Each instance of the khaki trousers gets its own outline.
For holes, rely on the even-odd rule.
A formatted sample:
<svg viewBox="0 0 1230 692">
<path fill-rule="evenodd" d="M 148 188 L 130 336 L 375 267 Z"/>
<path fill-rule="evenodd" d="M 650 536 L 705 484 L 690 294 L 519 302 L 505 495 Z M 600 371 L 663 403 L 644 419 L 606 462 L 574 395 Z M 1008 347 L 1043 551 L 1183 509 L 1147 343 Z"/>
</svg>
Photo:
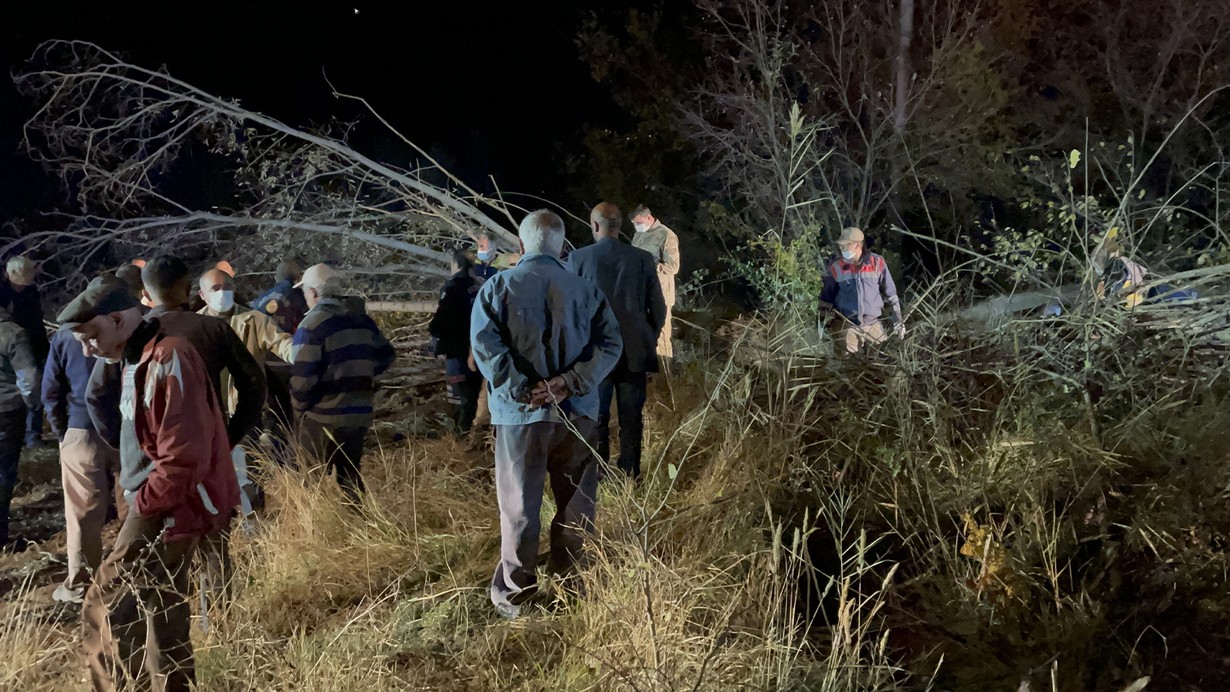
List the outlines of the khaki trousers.
<svg viewBox="0 0 1230 692">
<path fill-rule="evenodd" d="M 844 340 L 846 351 L 850 353 L 857 353 L 863 346 L 881 344 L 887 340 L 887 335 L 881 323 L 877 321 L 865 326 L 851 326 L 845 329 Z"/>
<path fill-rule="evenodd" d="M 193 538 L 167 542 L 162 538 L 163 520 L 142 517 L 130 510 L 113 547 L 86 593 L 82 614 L 83 626 L 82 649 L 94 688 L 99 691 L 137 689 L 161 692 L 188 692 L 195 678 L 190 637 L 190 609 L 186 596 L 189 580 L 189 568 L 199 540 Z"/>
<path fill-rule="evenodd" d="M 60 444 L 60 456 L 65 512 L 68 573 L 63 586 L 72 589 L 82 588 L 89 583 L 93 574 L 99 569 L 102 559 L 102 533 L 109 504 L 112 500 L 110 478 L 118 463 L 118 453 L 103 442 L 99 436 L 91 430 L 69 428 Z"/>
<path fill-rule="evenodd" d="M 673 358 L 672 328 L 673 306 L 668 305 L 666 311 L 666 319 L 658 340 L 656 349 L 657 355 L 667 358 Z"/>
</svg>

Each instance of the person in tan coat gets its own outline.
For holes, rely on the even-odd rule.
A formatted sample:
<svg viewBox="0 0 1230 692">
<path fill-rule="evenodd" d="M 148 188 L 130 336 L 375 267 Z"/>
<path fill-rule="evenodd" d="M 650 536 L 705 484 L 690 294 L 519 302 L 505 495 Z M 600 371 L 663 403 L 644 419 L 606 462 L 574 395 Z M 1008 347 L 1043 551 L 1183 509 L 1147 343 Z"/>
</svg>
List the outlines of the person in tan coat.
<svg viewBox="0 0 1230 692">
<path fill-rule="evenodd" d="M 280 329 L 274 319 L 261 312 L 237 305 L 235 301 L 234 279 L 223 270 L 215 268 L 204 273 L 199 279 L 199 295 L 206 305 L 198 313 L 220 318 L 227 321 L 243 343 L 245 347 L 260 364 L 265 362 L 273 356 L 290 363 L 292 348 L 292 335 Z M 224 391 L 227 396 L 227 411 L 233 411 L 237 403 L 238 392 L 224 373 Z"/>
<path fill-rule="evenodd" d="M 666 319 L 657 343 L 657 355 L 666 358 L 673 358 L 672 329 L 672 314 L 676 299 L 675 278 L 680 268 L 680 249 L 677 235 L 669 228 L 656 219 L 650 210 L 642 205 L 632 211 L 631 219 L 636 232 L 632 241 L 632 246 L 649 252 L 656 261 L 657 273 L 666 307 Z"/>
</svg>

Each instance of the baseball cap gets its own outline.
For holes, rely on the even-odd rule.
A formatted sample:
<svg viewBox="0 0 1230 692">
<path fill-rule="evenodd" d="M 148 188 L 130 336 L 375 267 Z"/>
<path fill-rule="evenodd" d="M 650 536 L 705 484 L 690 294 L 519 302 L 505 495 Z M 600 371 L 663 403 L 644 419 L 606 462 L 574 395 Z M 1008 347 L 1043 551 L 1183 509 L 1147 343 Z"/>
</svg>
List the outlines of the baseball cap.
<svg viewBox="0 0 1230 692">
<path fill-rule="evenodd" d="M 854 227 L 848 227 L 843 229 L 836 243 L 839 245 L 857 242 L 864 242 L 865 238 L 864 234 L 861 229 Z"/>
<path fill-rule="evenodd" d="M 341 282 L 341 274 L 335 269 L 327 264 L 321 263 L 313 266 L 304 271 L 301 279 L 298 283 L 294 284 L 294 288 L 319 288 L 331 283 Z"/>
</svg>

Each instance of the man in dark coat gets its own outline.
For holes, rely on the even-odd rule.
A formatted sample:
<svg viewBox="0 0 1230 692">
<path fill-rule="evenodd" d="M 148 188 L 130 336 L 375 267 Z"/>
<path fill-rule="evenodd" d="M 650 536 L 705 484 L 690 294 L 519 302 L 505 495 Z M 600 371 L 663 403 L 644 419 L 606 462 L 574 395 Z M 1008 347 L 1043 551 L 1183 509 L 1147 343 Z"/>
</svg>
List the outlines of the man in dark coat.
<svg viewBox="0 0 1230 692">
<path fill-rule="evenodd" d="M 7 544 L 9 539 L 9 512 L 13 491 L 17 483 L 19 461 L 26 429 L 27 409 L 38 406 L 38 367 L 27 331 L 13 321 L 4 307 L 0 307 L 0 546 Z"/>
<path fill-rule="evenodd" d="M 640 476 L 643 417 L 648 375 L 657 371 L 656 343 L 668 315 L 654 258 L 650 253 L 621 242 L 618 238 L 623 215 L 614 204 L 602 203 L 592 209 L 590 220 L 595 244 L 574 251 L 569 258 L 569 268 L 580 276 L 589 279 L 599 286 L 609 302 L 618 322 L 623 340 L 623 351 L 615 368 L 603 381 L 599 390 L 599 452 L 604 460 L 609 460 L 610 438 L 609 429 L 612 398 L 616 399 L 619 418 L 620 438 L 619 468 L 635 478 Z"/>
<path fill-rule="evenodd" d="M 465 251 L 459 250 L 453 254 L 452 267 L 453 273 L 443 286 L 437 309 L 429 325 L 435 355 L 445 364 L 449 398 L 457 407 L 453 418 L 457 428 L 462 434 L 469 431 L 475 419 L 482 382 L 482 378 L 472 360 L 470 344 L 470 318 L 473 304 L 481 282 L 472 275 L 473 265 Z"/>
<path fill-rule="evenodd" d="M 41 294 L 35 282 L 37 267 L 33 261 L 23 255 L 8 260 L 4 280 L 0 285 L 0 306 L 7 308 L 13 322 L 25 330 L 40 373 L 49 354 L 49 337 L 45 326 Z M 25 445 L 29 447 L 42 447 L 43 412 L 41 406 L 34 406 L 27 410 Z"/>
</svg>

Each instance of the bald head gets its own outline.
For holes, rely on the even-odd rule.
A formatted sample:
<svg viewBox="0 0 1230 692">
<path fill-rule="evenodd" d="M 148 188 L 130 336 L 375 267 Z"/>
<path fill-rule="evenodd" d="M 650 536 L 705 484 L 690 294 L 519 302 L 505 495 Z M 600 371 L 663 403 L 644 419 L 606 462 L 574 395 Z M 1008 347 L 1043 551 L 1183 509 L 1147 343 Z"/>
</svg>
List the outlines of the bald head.
<svg viewBox="0 0 1230 692">
<path fill-rule="evenodd" d="M 618 237 L 622 223 L 622 214 L 618 207 L 611 203 L 603 202 L 593 208 L 590 215 L 591 229 L 595 240 L 611 237 Z"/>
<path fill-rule="evenodd" d="M 203 294 L 214 291 L 230 289 L 233 283 L 233 279 L 229 274 L 219 269 L 215 268 L 207 271 L 200 277 L 199 284 L 199 289 Z"/>
</svg>

